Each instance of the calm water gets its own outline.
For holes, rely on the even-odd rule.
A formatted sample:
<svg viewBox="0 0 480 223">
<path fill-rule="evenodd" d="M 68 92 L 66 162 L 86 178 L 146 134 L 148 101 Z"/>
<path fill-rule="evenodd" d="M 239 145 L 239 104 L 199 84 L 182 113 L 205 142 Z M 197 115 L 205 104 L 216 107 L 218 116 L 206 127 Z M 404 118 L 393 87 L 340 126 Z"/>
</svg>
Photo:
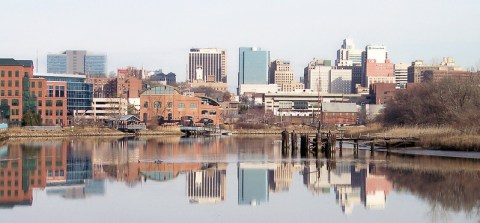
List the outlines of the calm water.
<svg viewBox="0 0 480 223">
<path fill-rule="evenodd" d="M 480 162 L 476 160 L 455 159 L 420 156 L 401 156 L 361 151 L 356 158 L 350 149 L 346 149 L 333 160 L 319 159 L 302 159 L 297 156 L 281 154 L 279 138 L 259 137 L 239 137 L 186 139 L 174 137 L 157 138 L 138 138 L 106 139 L 88 138 L 26 141 L 16 140 L 0 148 L 0 222 L 183 222 L 396 222 L 480 222 Z"/>
</svg>

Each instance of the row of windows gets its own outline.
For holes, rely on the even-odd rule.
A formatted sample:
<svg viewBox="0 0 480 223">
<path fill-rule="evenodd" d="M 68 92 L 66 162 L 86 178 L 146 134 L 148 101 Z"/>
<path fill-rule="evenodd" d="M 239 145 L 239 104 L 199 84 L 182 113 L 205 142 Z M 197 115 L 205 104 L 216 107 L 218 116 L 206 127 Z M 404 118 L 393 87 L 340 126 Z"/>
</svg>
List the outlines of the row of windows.
<svg viewBox="0 0 480 223">
<path fill-rule="evenodd" d="M 12 80 L 8 80 L 7 82 L 7 86 L 10 87 L 12 87 L 12 83 L 14 83 L 14 84 L 15 87 L 19 87 L 19 82 L 20 84 L 19 80 L 15 80 L 15 81 L 16 82 L 12 82 Z M 6 81 L 2 80 L 0 82 L 0 87 L 5 87 L 5 82 Z"/>
<path fill-rule="evenodd" d="M 55 102 L 55 106 L 59 107 L 63 106 L 63 100 L 56 100 Z M 46 100 L 45 102 L 45 106 L 50 107 L 52 107 L 53 102 L 51 101 L 53 100 Z M 40 107 L 42 106 L 42 102 L 40 99 L 38 102 L 38 106 Z"/>
<path fill-rule="evenodd" d="M 0 77 L 5 77 L 5 71 L 0 71 Z M 8 77 L 12 77 L 12 71 L 8 71 L 8 73 L 7 71 Z M 17 71 L 19 70 L 15 71 L 15 77 L 19 77 L 19 71 Z M 28 72 L 25 72 L 25 75 L 28 75 Z"/>
<path fill-rule="evenodd" d="M 42 88 L 43 87 L 43 83 L 39 81 L 37 85 L 39 87 L 37 88 Z M 35 83 L 37 83 L 32 81 L 31 83 L 31 87 L 34 88 L 35 88 Z"/>
<path fill-rule="evenodd" d="M 158 101 L 155 101 L 153 104 L 153 108 L 158 109 L 162 108 L 162 102 Z M 167 102 L 167 108 L 172 108 L 173 106 L 173 102 Z M 178 106 L 178 108 L 185 108 L 185 103 L 179 103 Z M 191 103 L 189 107 L 192 108 L 197 108 L 197 104 L 195 103 Z M 144 102 L 144 108 L 148 108 L 149 106 L 148 102 Z"/>
<path fill-rule="evenodd" d="M 8 90 L 7 93 L 7 95 L 5 95 L 5 90 L 0 90 L 0 96 L 13 96 L 12 94 L 12 90 Z M 15 93 L 14 96 L 20 96 L 19 94 L 19 90 L 15 90 L 14 93 Z"/>
<path fill-rule="evenodd" d="M 11 109 L 11 113 L 12 117 L 14 115 L 19 115 L 19 109 Z"/>
<path fill-rule="evenodd" d="M 63 116 L 64 112 L 63 114 L 63 110 L 55 110 L 55 115 L 58 116 Z M 48 116 L 53 116 L 53 110 L 45 110 L 45 115 Z M 38 110 L 38 114 L 41 115 L 42 115 L 42 110 Z"/>
<path fill-rule="evenodd" d="M 9 190 L 7 191 L 6 192 L 6 196 L 11 197 L 12 193 L 12 192 L 13 191 Z M 5 197 L 5 191 L 1 190 L 0 193 L 0 197 Z M 14 192 L 14 196 L 18 196 L 18 190 L 15 190 Z"/>
</svg>

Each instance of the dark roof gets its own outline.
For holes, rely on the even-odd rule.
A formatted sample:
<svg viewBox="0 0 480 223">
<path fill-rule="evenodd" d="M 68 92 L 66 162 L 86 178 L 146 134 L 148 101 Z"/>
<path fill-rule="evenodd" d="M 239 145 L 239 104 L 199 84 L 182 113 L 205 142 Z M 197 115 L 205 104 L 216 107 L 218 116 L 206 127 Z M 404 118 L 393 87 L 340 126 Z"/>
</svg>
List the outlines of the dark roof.
<svg viewBox="0 0 480 223">
<path fill-rule="evenodd" d="M 16 60 L 12 58 L 0 58 L 0 66 L 15 66 L 32 67 L 33 65 L 33 61 L 31 60 Z"/>
<path fill-rule="evenodd" d="M 33 67 L 33 61 L 31 60 L 17 60 L 18 63 L 24 67 Z"/>
<path fill-rule="evenodd" d="M 131 121 L 135 120 L 136 121 L 140 121 L 140 120 L 137 116 L 133 115 L 124 115 L 120 116 L 113 118 L 108 119 L 111 121 Z"/>
</svg>

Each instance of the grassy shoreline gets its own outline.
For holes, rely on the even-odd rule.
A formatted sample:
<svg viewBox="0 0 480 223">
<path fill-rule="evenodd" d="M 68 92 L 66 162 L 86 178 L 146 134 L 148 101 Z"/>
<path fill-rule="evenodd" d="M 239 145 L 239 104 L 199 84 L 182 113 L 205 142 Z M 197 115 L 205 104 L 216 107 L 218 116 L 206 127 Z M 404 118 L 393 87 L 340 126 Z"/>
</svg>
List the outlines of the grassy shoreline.
<svg viewBox="0 0 480 223">
<path fill-rule="evenodd" d="M 365 127 L 352 127 L 346 128 L 346 133 L 355 136 L 369 134 L 384 134 L 391 137 L 414 137 L 419 139 L 416 145 L 423 148 L 453 151 L 473 151 L 480 152 L 480 135 L 472 133 L 466 133 L 454 128 L 442 126 L 414 126 L 392 127 L 386 128 L 377 124 L 373 124 Z"/>
<path fill-rule="evenodd" d="M 442 150 L 455 151 L 480 151 L 480 135 L 471 133 L 465 133 L 459 130 L 449 127 L 422 127 L 418 126 L 402 127 L 391 127 L 387 128 L 377 124 L 372 124 L 364 127 L 355 126 L 343 127 L 346 131 L 345 134 L 355 136 L 370 134 L 380 134 L 392 137 L 414 137 L 419 139 L 416 145 L 417 147 Z M 96 136 L 100 137 L 115 136 L 132 136 L 136 134 L 132 133 L 126 133 L 112 129 L 106 128 L 86 128 L 77 128 L 52 131 L 34 131 L 21 128 L 11 128 L 6 131 L 0 133 L 0 142 L 15 138 L 27 138 L 31 137 L 40 138 L 65 137 L 85 137 Z M 299 134 L 304 133 L 315 133 L 316 129 L 303 126 L 289 126 L 287 127 L 274 127 L 263 129 L 243 129 L 227 128 L 234 135 L 279 135 L 285 128 L 290 132 L 294 131 Z M 178 127 L 158 127 L 152 130 L 148 130 L 140 131 L 138 135 L 143 136 L 184 135 L 180 131 Z"/>
</svg>

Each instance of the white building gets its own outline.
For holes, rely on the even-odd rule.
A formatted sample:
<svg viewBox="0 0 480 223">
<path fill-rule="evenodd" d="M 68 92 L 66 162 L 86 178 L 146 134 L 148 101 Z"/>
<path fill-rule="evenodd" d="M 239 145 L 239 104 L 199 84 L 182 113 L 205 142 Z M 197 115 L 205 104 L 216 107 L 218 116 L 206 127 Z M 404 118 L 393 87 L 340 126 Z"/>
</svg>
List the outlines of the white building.
<svg viewBox="0 0 480 223">
<path fill-rule="evenodd" d="M 370 45 L 366 46 L 365 56 L 365 60 L 376 60 L 376 63 L 385 63 L 388 57 L 386 47 L 382 45 Z"/>
<path fill-rule="evenodd" d="M 92 105 L 92 110 L 78 110 L 76 116 L 87 119 L 100 120 L 104 120 L 121 115 L 127 115 L 128 103 L 127 99 L 123 98 L 93 98 Z"/>
<path fill-rule="evenodd" d="M 408 67 L 411 65 L 403 63 L 397 63 L 399 64 L 394 64 L 394 73 L 397 87 L 400 88 L 405 88 L 408 80 Z"/>
<path fill-rule="evenodd" d="M 316 65 L 308 68 L 307 73 L 307 78 L 309 81 L 307 89 L 310 89 L 317 92 L 324 93 L 328 93 L 329 89 L 330 79 L 329 79 L 331 67 L 332 66 Z"/>
<path fill-rule="evenodd" d="M 259 93 L 270 93 L 279 92 L 280 90 L 279 86 L 276 84 L 241 84 L 240 87 L 239 91 L 240 95 L 242 95 L 246 92 Z"/>
<path fill-rule="evenodd" d="M 343 40 L 343 43 L 341 47 L 337 52 L 337 58 L 335 62 L 336 67 L 337 66 L 360 66 L 362 62 L 362 52 L 364 52 L 360 49 L 355 49 L 355 46 L 352 39 L 347 38 Z"/>
<path fill-rule="evenodd" d="M 352 91 L 352 70 L 348 69 L 331 69 L 330 71 L 329 80 L 330 84 L 328 93 L 337 93 L 350 94 Z"/>
</svg>

